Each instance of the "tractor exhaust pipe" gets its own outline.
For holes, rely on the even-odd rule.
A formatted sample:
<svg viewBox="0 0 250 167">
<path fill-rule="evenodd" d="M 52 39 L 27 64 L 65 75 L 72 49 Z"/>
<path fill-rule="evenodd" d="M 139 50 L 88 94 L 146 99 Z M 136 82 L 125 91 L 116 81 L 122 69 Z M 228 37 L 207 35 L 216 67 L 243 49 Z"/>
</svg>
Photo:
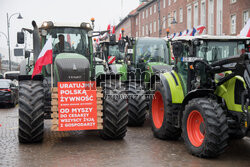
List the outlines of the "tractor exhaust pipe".
<svg viewBox="0 0 250 167">
<path fill-rule="evenodd" d="M 39 30 L 35 21 L 32 21 L 32 25 L 34 29 L 33 32 L 33 49 L 34 59 L 34 63 L 36 62 L 38 57 L 40 53 L 40 48 L 41 44 L 40 43 L 40 39 Z"/>
</svg>

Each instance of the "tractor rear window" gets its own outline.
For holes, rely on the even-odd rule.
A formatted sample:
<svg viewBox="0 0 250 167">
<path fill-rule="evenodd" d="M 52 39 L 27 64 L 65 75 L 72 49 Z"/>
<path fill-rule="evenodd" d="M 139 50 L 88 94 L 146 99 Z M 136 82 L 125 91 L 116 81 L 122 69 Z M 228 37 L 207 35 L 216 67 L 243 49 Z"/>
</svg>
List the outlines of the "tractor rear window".
<svg viewBox="0 0 250 167">
<path fill-rule="evenodd" d="M 197 57 L 200 57 L 208 61 L 208 62 L 212 62 L 225 58 L 232 56 L 240 55 L 245 49 L 245 45 L 241 43 L 237 42 L 230 42 L 221 41 L 217 42 L 205 42 L 201 45 L 196 48 L 196 51 Z"/>
</svg>

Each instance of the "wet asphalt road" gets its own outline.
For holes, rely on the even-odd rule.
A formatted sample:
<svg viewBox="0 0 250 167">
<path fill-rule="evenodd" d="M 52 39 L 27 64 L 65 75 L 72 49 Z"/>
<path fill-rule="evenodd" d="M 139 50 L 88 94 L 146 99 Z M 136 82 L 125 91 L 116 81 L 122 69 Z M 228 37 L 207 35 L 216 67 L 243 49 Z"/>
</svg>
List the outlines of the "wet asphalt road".
<svg viewBox="0 0 250 167">
<path fill-rule="evenodd" d="M 165 141 L 154 138 L 152 134 L 149 121 L 142 127 L 129 128 L 126 136 L 124 140 L 116 141 L 105 141 L 100 138 L 97 131 L 63 132 L 54 132 L 50 131 L 50 120 L 45 120 L 45 134 L 43 143 L 35 144 L 19 144 L 17 136 L 18 120 L 18 107 L 14 108 L 9 108 L 4 106 L 0 106 L 0 166 L 19 166 L 24 167 L 28 166 L 32 167 L 39 166 L 63 167 L 76 166 L 76 167 L 80 166 L 95 167 L 100 166 L 111 167 L 115 166 L 134 167 L 148 166 L 177 167 L 181 166 L 190 167 L 206 166 L 204 167 L 214 166 L 237 167 L 235 166 L 245 167 L 250 166 L 250 138 L 245 137 L 244 139 L 231 141 L 230 140 L 229 147 L 225 153 L 218 158 L 214 159 L 203 159 L 195 157 L 187 153 L 183 142 L 181 139 L 177 141 Z"/>
</svg>

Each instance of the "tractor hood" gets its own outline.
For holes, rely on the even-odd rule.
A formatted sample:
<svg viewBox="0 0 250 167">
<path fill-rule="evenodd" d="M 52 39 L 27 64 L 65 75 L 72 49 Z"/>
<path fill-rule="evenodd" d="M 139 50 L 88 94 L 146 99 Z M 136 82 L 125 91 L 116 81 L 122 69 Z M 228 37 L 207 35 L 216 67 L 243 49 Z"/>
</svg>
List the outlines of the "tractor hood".
<svg viewBox="0 0 250 167">
<path fill-rule="evenodd" d="M 157 72 L 164 72 L 171 71 L 172 70 L 172 66 L 164 63 L 148 63 L 148 66 L 151 67 L 151 68 L 154 73 Z"/>
<path fill-rule="evenodd" d="M 54 62 L 55 74 L 55 80 L 57 85 L 57 82 L 62 82 L 81 81 L 87 81 L 89 80 L 90 70 L 90 64 L 88 59 L 84 56 L 79 54 L 73 53 L 62 53 L 57 55 Z"/>
</svg>

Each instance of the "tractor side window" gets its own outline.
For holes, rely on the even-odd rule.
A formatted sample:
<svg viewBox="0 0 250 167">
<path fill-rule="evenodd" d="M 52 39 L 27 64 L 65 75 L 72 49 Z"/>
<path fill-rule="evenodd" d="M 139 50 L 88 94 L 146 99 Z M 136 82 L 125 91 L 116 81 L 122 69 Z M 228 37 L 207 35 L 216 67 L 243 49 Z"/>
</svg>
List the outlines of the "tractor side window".
<svg viewBox="0 0 250 167">
<path fill-rule="evenodd" d="M 218 42 L 208 41 L 210 42 L 205 42 L 201 45 L 196 48 L 196 51 L 197 57 L 200 57 L 207 61 L 209 63 L 213 63 L 211 62 L 217 61 L 221 59 L 242 54 L 245 49 L 243 44 L 238 43 L 237 41 L 233 42 L 228 42 L 222 41 Z"/>
</svg>

